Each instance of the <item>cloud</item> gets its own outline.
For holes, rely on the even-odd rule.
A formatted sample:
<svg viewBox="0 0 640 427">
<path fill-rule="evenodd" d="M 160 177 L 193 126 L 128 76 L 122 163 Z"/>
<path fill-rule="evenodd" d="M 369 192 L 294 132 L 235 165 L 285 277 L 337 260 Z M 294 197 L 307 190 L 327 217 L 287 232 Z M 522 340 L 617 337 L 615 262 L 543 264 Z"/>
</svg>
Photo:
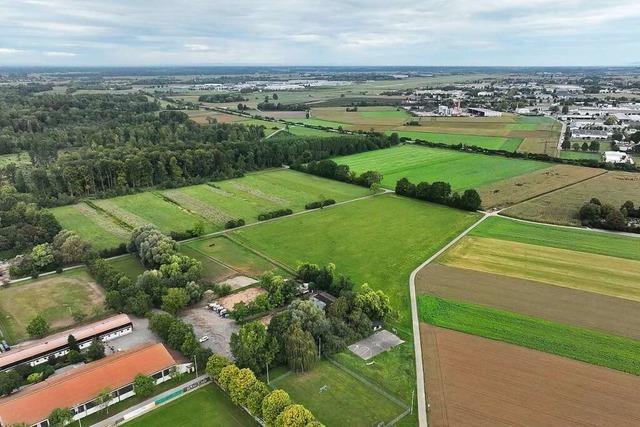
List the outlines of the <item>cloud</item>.
<svg viewBox="0 0 640 427">
<path fill-rule="evenodd" d="M 298 0 L 159 0 L 150 7 L 146 2 L 111 0 L 89 2 L 81 0 L 0 0 L 0 25 L 3 41 L 15 50 L 3 52 L 3 63 L 10 57 L 28 63 L 38 62 L 89 65 L 249 64 L 316 65 L 344 64 L 489 65 L 549 65 L 562 60 L 562 65 L 591 65 L 628 63 L 630 41 L 640 39 L 640 3 L 636 0 L 494 0 L 393 0 L 324 0 L 320 2 L 302 2 Z M 43 55 L 43 52 L 66 52 L 72 50 L 76 55 Z"/>
<path fill-rule="evenodd" d="M 22 51 L 18 49 L 8 48 L 0 48 L 0 55 L 7 55 L 14 54 L 22 52 Z"/>
<path fill-rule="evenodd" d="M 67 57 L 74 57 L 78 55 L 76 53 L 60 51 L 46 51 L 42 53 L 45 54 L 43 55 L 50 57 L 58 57 L 62 58 Z"/>
</svg>

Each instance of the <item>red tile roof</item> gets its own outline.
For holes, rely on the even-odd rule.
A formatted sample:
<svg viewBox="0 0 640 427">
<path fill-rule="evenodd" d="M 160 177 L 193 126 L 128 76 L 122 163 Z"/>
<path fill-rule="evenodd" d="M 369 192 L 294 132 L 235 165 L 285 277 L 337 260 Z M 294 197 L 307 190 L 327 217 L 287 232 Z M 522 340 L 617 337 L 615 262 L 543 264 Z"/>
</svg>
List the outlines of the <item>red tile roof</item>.
<svg viewBox="0 0 640 427">
<path fill-rule="evenodd" d="M 17 346 L 5 353 L 0 354 L 0 369 L 6 366 L 11 366 L 12 363 L 30 360 L 39 354 L 50 352 L 57 348 L 66 345 L 69 335 L 74 335 L 77 341 L 81 341 L 97 334 L 101 334 L 112 329 L 131 323 L 131 319 L 125 314 L 120 314 L 100 321 L 62 332 L 51 335 L 42 339 L 23 346 Z"/>
<path fill-rule="evenodd" d="M 0 399 L 0 425 L 7 426 L 17 423 L 24 422 L 30 425 L 41 421 L 47 418 L 53 409 L 58 408 L 73 407 L 91 400 L 106 388 L 115 390 L 131 383 L 137 374 L 150 375 L 173 366 L 177 363 L 162 344 L 147 344 L 138 348 L 116 354 L 88 364 L 65 373 L 53 376 L 41 383 L 28 387 L 12 396 Z"/>
</svg>

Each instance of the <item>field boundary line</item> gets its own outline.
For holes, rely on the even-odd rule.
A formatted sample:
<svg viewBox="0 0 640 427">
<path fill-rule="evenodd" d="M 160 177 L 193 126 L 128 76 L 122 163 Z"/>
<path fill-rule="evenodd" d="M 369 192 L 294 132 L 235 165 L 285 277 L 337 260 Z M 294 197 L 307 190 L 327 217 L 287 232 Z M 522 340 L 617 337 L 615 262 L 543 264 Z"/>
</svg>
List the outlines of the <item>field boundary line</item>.
<svg viewBox="0 0 640 427">
<path fill-rule="evenodd" d="M 95 203 L 91 200 L 86 200 L 83 202 L 99 213 L 101 213 L 112 219 L 117 223 L 121 225 L 122 227 L 131 231 L 136 228 L 118 216 L 112 213 L 101 207 Z"/>
<path fill-rule="evenodd" d="M 295 274 L 295 270 L 288 266 L 272 258 L 249 246 L 239 240 L 234 238 L 229 235 L 223 235 L 222 237 L 227 239 L 232 242 L 244 248 L 254 254 L 273 264 L 274 265 L 279 267 L 292 274 Z"/>
<path fill-rule="evenodd" d="M 571 187 L 602 176 L 608 173 L 609 171 L 605 170 L 600 173 L 586 178 L 581 179 L 572 183 L 567 184 L 557 188 L 540 193 L 517 202 L 512 205 L 499 209 L 500 212 L 504 211 L 519 205 L 553 193 L 557 191 L 563 190 Z"/>
<path fill-rule="evenodd" d="M 482 217 L 462 232 L 430 257 L 415 269 L 411 273 L 409 281 L 412 322 L 417 382 L 416 386 L 417 390 L 418 415 L 419 427 L 428 427 L 425 379 L 425 374 L 422 359 L 422 354 L 418 312 L 416 291 L 415 284 L 415 279 L 419 271 L 432 262 L 454 245 L 485 220 L 492 215 L 488 213 L 484 213 Z"/>
</svg>

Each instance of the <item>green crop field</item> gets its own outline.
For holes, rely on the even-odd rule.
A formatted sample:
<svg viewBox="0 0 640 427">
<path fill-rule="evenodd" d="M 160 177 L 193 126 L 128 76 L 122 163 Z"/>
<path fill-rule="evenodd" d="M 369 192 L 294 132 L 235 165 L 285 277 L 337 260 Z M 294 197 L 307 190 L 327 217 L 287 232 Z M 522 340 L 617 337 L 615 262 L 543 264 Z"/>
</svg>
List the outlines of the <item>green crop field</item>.
<svg viewBox="0 0 640 427">
<path fill-rule="evenodd" d="M 293 268 L 305 261 L 321 264 L 334 263 L 338 272 L 349 276 L 359 285 L 366 282 L 375 288 L 384 290 L 391 299 L 393 306 L 399 313 L 398 324 L 410 331 L 410 308 L 408 281 L 410 272 L 452 238 L 477 219 L 479 215 L 392 195 L 382 195 L 344 205 L 236 231 L 231 234 L 248 245 Z"/>
<path fill-rule="evenodd" d="M 150 192 L 142 193 L 95 201 L 95 204 L 105 211 L 133 227 L 148 224 L 154 224 L 164 232 L 177 231 L 183 231 L 194 228 L 197 223 L 204 219 L 172 203 L 165 200 L 161 197 Z M 212 231 L 211 227 L 206 231 Z"/>
<path fill-rule="evenodd" d="M 337 367 L 327 360 L 323 360 L 309 372 L 297 374 L 291 373 L 271 381 L 272 387 L 284 389 L 289 394 L 293 401 L 300 403 L 313 412 L 317 419 L 328 427 L 349 425 L 355 427 L 363 427 L 388 423 L 404 411 L 405 407 L 381 394 L 375 387 L 360 381 L 347 372 Z"/>
<path fill-rule="evenodd" d="M 530 244 L 610 256 L 640 261 L 640 239 L 631 237 L 612 235 L 599 232 L 568 228 L 564 228 L 518 221 L 497 217 L 491 217 L 484 221 L 470 233 L 471 235 Z"/>
<path fill-rule="evenodd" d="M 503 157 L 482 155 L 410 145 L 405 145 L 397 147 L 372 151 L 348 156 L 333 158 L 339 164 L 348 164 L 352 170 L 361 173 L 371 169 L 383 173 L 383 185 L 388 188 L 394 188 L 398 180 L 406 176 L 412 183 L 442 181 L 449 182 L 454 190 L 461 190 L 478 187 L 537 170 L 549 167 L 546 163 L 533 161 L 510 159 Z"/>
<path fill-rule="evenodd" d="M 420 296 L 418 301 L 421 321 L 438 326 L 513 344 L 618 370 L 640 376 L 640 341 L 539 319 L 518 314 L 455 301 L 446 300 L 430 296 Z"/>
<path fill-rule="evenodd" d="M 446 265 L 531 280 L 638 301 L 640 301 L 640 261 L 626 259 L 596 254 L 483 237 L 467 236 L 449 250 L 440 258 L 440 262 Z"/>
<path fill-rule="evenodd" d="M 233 427 L 258 426 L 257 422 L 248 414 L 232 403 L 228 397 L 215 385 L 208 385 L 174 401 L 168 403 L 125 424 L 128 427 L 148 426 L 161 427 L 195 427 L 208 426 Z"/>
<path fill-rule="evenodd" d="M 63 206 L 51 209 L 51 211 L 60 223 L 63 228 L 75 231 L 78 235 L 84 239 L 92 242 L 94 248 L 99 250 L 103 249 L 116 247 L 128 238 L 130 231 L 124 228 L 107 215 L 94 209 L 85 203 L 80 203 L 75 205 Z"/>
<path fill-rule="evenodd" d="M 204 276 L 211 282 L 219 281 L 221 277 L 227 276 L 233 274 L 240 274 L 256 278 L 265 272 L 269 271 L 273 271 L 281 275 L 288 275 L 285 271 L 275 265 L 266 259 L 241 246 L 225 236 L 220 236 L 192 241 L 181 245 L 180 251 L 198 259 L 203 263 Z"/>
<path fill-rule="evenodd" d="M 313 136 L 328 137 L 338 135 L 334 132 L 331 132 L 318 129 L 304 127 L 302 126 L 289 126 L 288 131 L 290 134 L 298 136 Z"/>
<path fill-rule="evenodd" d="M 78 268 L 63 273 L 46 276 L 5 287 L 0 289 L 0 327 L 4 336 L 10 343 L 14 343 L 27 337 L 26 326 L 33 317 L 40 314 L 48 321 L 52 329 L 58 329 L 68 327 L 75 323 L 73 314 L 82 313 L 89 317 L 93 317 L 103 312 L 104 294 L 102 288 L 95 284 L 85 268 Z"/>
<path fill-rule="evenodd" d="M 493 150 L 502 150 L 515 152 L 522 142 L 521 138 L 513 138 L 493 136 L 485 136 L 462 134 L 458 134 L 412 131 L 398 131 L 399 137 L 403 137 L 411 139 L 417 139 L 437 143 L 452 145 L 462 144 L 467 145 L 471 145 Z M 387 131 L 386 134 L 389 135 L 396 131 Z"/>
<path fill-rule="evenodd" d="M 560 158 L 565 159 L 571 159 L 573 160 L 578 159 L 601 160 L 601 155 L 598 153 L 589 152 L 571 151 L 560 151 Z"/>
<path fill-rule="evenodd" d="M 144 267 L 137 256 L 131 255 L 127 255 L 117 258 L 108 260 L 109 264 L 113 267 L 118 271 L 123 273 L 133 281 L 135 282 L 138 276 L 145 271 Z"/>
</svg>

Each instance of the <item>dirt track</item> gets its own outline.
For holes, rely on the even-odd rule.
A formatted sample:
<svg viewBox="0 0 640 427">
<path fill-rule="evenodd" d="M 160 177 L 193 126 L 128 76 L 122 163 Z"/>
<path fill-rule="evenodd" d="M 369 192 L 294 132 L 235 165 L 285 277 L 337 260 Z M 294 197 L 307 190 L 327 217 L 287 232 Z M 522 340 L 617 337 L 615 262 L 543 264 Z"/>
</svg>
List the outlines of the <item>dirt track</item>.
<svg viewBox="0 0 640 427">
<path fill-rule="evenodd" d="M 430 264 L 419 272 L 416 278 L 417 293 L 434 295 L 439 297 L 467 302 L 519 313 L 558 322 L 611 333 L 640 340 L 640 303 L 633 301 L 521 279 L 436 264 Z"/>
<path fill-rule="evenodd" d="M 637 391 L 640 386 L 640 377 L 508 344 L 427 325 L 421 324 L 423 358 L 428 376 L 426 381 L 427 399 L 430 406 L 429 426 L 600 426 L 640 426 L 640 402 L 637 398 Z"/>
</svg>

